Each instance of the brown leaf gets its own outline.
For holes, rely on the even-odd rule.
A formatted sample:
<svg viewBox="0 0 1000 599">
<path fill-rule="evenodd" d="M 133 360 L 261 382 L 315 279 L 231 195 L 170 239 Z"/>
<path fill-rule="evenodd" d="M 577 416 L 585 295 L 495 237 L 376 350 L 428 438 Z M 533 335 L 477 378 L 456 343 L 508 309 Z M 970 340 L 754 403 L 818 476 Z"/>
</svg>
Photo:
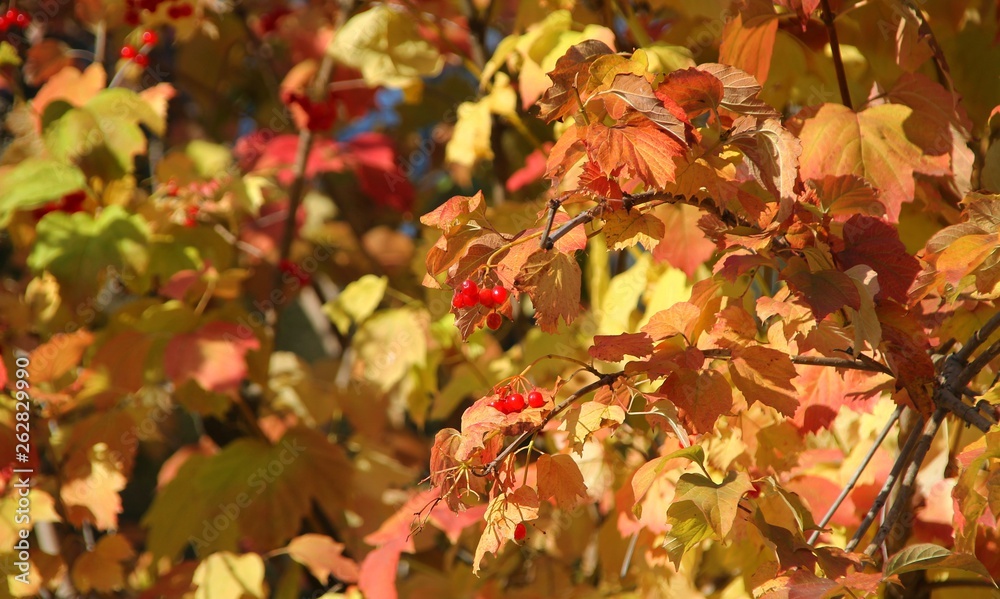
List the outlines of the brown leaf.
<svg viewBox="0 0 1000 599">
<path fill-rule="evenodd" d="M 581 500 L 587 498 L 587 489 L 580 468 L 571 456 L 563 454 L 552 455 L 544 454 L 536 461 L 539 499 L 553 501 L 557 507 L 568 510 L 574 508 Z"/>
<path fill-rule="evenodd" d="M 748 405 L 759 402 L 774 408 L 788 418 L 794 414 L 798 406 L 797 392 L 792 382 L 796 375 L 795 368 L 789 356 L 781 351 L 761 346 L 741 347 L 733 347 L 729 371 L 734 385 L 743 393 Z"/>
<path fill-rule="evenodd" d="M 306 566 L 316 579 L 325 584 L 331 575 L 340 581 L 347 583 L 358 582 L 359 566 L 355 561 L 342 555 L 345 547 L 342 543 L 337 542 L 327 536 L 319 534 L 305 534 L 291 540 L 287 547 L 288 555 L 296 561 Z"/>
<path fill-rule="evenodd" d="M 714 63 L 699 64 L 696 69 L 712 74 L 724 84 L 724 92 L 721 107 L 736 113 L 761 118 L 780 118 L 780 114 L 772 107 L 756 97 L 762 89 L 755 77 L 745 71 L 733 66 Z"/>
<path fill-rule="evenodd" d="M 594 345 L 589 349 L 589 353 L 593 358 L 610 362 L 619 362 L 627 355 L 638 357 L 645 357 L 650 355 L 653 350 L 652 340 L 647 333 L 625 333 L 618 335 L 598 335 L 594 337 Z"/>
<path fill-rule="evenodd" d="M 536 311 L 535 318 L 537 323 L 544 332 L 553 333 L 557 332 L 560 318 L 568 325 L 574 321 L 580 312 L 581 270 L 573 256 L 557 251 L 536 250 L 525 263 L 515 282 L 516 287 L 529 295 Z"/>
<path fill-rule="evenodd" d="M 591 63 L 600 56 L 611 54 L 612 50 L 603 42 L 591 39 L 572 46 L 565 55 L 557 60 L 555 69 L 547 74 L 553 82 L 538 101 L 539 115 L 548 122 L 567 117 L 571 115 L 581 108 L 577 100 L 577 92 L 586 84 L 590 77 L 589 71 Z"/>
</svg>

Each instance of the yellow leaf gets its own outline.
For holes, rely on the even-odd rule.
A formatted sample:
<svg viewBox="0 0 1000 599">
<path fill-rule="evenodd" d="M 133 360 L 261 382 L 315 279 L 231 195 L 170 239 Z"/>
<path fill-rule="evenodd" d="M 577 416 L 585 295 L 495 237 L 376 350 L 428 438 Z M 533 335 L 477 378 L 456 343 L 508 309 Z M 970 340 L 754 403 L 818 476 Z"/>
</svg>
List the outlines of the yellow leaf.
<svg viewBox="0 0 1000 599">
<path fill-rule="evenodd" d="M 380 277 L 368 274 L 351 283 L 335 298 L 324 305 L 324 310 L 342 334 L 346 334 L 352 322 L 359 323 L 372 315 L 384 296 L 388 281 L 387 277 Z"/>
<path fill-rule="evenodd" d="M 250 553 L 239 556 L 229 552 L 218 552 L 210 555 L 200 563 L 194 574 L 193 583 L 198 586 L 194 599 L 245 599 L 249 597 L 262 599 L 266 596 L 264 588 L 264 563 L 259 555 Z"/>
<path fill-rule="evenodd" d="M 336 35 L 327 50 L 338 62 L 359 70 L 369 87 L 383 86 L 403 89 L 423 77 L 437 75 L 443 67 L 443 60 L 435 47 L 420 36 L 416 20 L 409 16 L 400 8 L 380 5 L 351 17 Z"/>
<path fill-rule="evenodd" d="M 457 119 L 452 136 L 446 147 L 446 162 L 471 169 L 480 160 L 492 160 L 494 156 L 491 145 L 492 118 L 490 110 L 490 105 L 486 102 L 462 102 L 457 111 Z"/>
</svg>

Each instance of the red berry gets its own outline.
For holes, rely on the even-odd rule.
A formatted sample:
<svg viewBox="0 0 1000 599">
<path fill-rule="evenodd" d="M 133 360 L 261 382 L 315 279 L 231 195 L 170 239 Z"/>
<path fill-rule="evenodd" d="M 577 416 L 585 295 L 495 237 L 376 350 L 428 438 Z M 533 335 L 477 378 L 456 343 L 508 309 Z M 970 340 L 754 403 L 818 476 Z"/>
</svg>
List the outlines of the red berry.
<svg viewBox="0 0 1000 599">
<path fill-rule="evenodd" d="M 465 295 L 470 298 L 475 302 L 477 302 L 479 297 L 479 290 L 477 285 L 473 280 L 467 279 L 461 283 L 461 292 Z"/>
<path fill-rule="evenodd" d="M 8 28 L 10 24 L 6 18 L 5 15 L 0 15 L 0 32 L 5 32 Z"/>
<path fill-rule="evenodd" d="M 527 398 L 529 406 L 533 408 L 539 408 L 545 405 L 545 400 L 541 392 L 534 390 L 529 393 Z"/>
<path fill-rule="evenodd" d="M 148 57 L 144 54 L 138 54 L 133 58 L 133 62 L 138 66 L 142 68 L 146 68 L 149 62 Z"/>
<path fill-rule="evenodd" d="M 518 523 L 515 528 L 514 533 L 514 537 L 515 541 L 519 541 L 523 540 L 526 536 L 527 531 L 524 523 Z"/>
<path fill-rule="evenodd" d="M 490 289 L 485 287 L 479 290 L 478 297 L 478 302 L 488 309 L 493 307 L 494 303 L 493 297 Z"/>
<path fill-rule="evenodd" d="M 452 307 L 458 310 L 464 308 L 464 296 L 460 293 L 458 293 L 453 296 L 452 304 L 451 302 Z"/>
<path fill-rule="evenodd" d="M 494 303 L 498 305 L 506 301 L 508 297 L 508 292 L 501 284 L 492 288 L 492 292 L 491 293 Z"/>
<path fill-rule="evenodd" d="M 522 412 L 526 405 L 524 396 L 519 393 L 513 393 L 504 400 L 508 408 L 512 412 Z"/>
<path fill-rule="evenodd" d="M 23 29 L 29 25 L 31 20 L 29 15 L 22 11 L 18 11 L 15 20 L 16 24 Z"/>
<path fill-rule="evenodd" d="M 487 316 L 486 321 L 487 326 L 492 330 L 498 330 L 502 323 L 502 316 L 494 311 Z"/>
<path fill-rule="evenodd" d="M 10 9 L 6 11 L 4 16 L 8 23 L 13 24 L 15 23 L 17 18 L 18 12 L 16 9 Z"/>
<path fill-rule="evenodd" d="M 506 407 L 505 403 L 503 399 L 497 399 L 487 404 L 491 407 L 501 412 L 506 414 Z"/>
<path fill-rule="evenodd" d="M 158 35 L 155 31 L 151 30 L 146 30 L 142 33 L 141 38 L 144 44 L 155 45 L 158 41 Z"/>
<path fill-rule="evenodd" d="M 137 56 L 137 52 L 136 48 L 131 45 L 126 45 L 121 48 L 120 53 L 121 58 L 126 59 L 132 59 Z"/>
</svg>

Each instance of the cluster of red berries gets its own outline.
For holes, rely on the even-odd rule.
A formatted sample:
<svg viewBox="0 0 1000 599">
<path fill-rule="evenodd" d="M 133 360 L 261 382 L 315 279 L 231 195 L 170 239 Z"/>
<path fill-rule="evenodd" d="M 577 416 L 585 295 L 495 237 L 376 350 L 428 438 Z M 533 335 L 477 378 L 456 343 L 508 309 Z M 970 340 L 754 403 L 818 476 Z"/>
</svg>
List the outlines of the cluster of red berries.
<svg viewBox="0 0 1000 599">
<path fill-rule="evenodd" d="M 184 209 L 185 215 L 184 227 L 191 228 L 197 225 L 197 217 L 199 213 L 199 209 L 197 205 L 189 205 Z"/>
<path fill-rule="evenodd" d="M 508 290 L 501 285 L 479 288 L 475 281 L 467 278 L 453 296 L 452 305 L 457 310 L 474 307 L 479 304 L 488 309 L 493 309 L 503 304 L 508 298 Z M 501 315 L 495 311 L 487 315 L 486 324 L 492 330 L 497 330 L 503 321 Z"/>
<path fill-rule="evenodd" d="M 140 50 L 145 47 L 155 45 L 158 41 L 158 36 L 156 32 L 151 30 L 146 30 L 141 35 L 141 40 L 143 44 L 142 48 L 137 49 L 134 45 L 129 44 L 122 47 L 120 53 L 121 59 L 130 60 L 139 67 L 144 68 L 148 66 L 148 56 Z"/>
<path fill-rule="evenodd" d="M 151 13 L 156 13 L 158 6 L 165 0 L 126 0 L 126 9 L 124 20 L 131 25 L 137 25 L 140 21 L 140 11 L 145 10 Z M 167 0 L 172 3 L 167 10 L 168 17 L 172 19 L 180 19 L 189 16 L 193 14 L 193 8 L 191 4 L 185 3 L 174 3 L 174 0 Z"/>
<path fill-rule="evenodd" d="M 512 393 L 510 387 L 505 387 L 499 393 L 500 397 L 489 404 L 490 406 L 504 414 L 520 413 L 525 407 L 538 408 L 543 407 L 546 402 L 541 392 L 535 389 L 528 393 L 527 398 L 521 393 Z"/>
<path fill-rule="evenodd" d="M 31 20 L 30 16 L 25 12 L 15 8 L 10 8 L 4 14 L 0 15 L 0 32 L 4 32 L 11 27 L 25 28 L 30 24 Z"/>
</svg>

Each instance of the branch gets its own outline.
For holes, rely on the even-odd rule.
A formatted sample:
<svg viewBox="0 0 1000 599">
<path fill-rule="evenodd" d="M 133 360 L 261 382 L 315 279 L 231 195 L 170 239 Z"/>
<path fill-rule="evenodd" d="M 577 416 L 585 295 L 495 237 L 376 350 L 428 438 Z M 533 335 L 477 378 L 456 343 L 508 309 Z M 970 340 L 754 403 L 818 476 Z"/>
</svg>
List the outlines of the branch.
<svg viewBox="0 0 1000 599">
<path fill-rule="evenodd" d="M 855 485 L 880 446 L 904 410 L 904 406 L 899 404 L 877 437 L 866 455 L 856 469 L 851 478 L 818 524 L 816 529 L 807 542 L 811 545 L 815 543 L 824 527 L 828 524 L 837 510 Z"/>
<path fill-rule="evenodd" d="M 654 201 L 661 201 L 669 203 L 681 202 L 705 209 L 729 224 L 737 224 L 732 217 L 719 208 L 714 201 L 708 202 L 701 202 L 693 198 L 688 198 L 682 195 L 658 191 L 651 191 L 638 194 L 626 194 L 621 200 L 627 212 L 638 205 Z M 609 201 L 613 201 L 617 199 L 601 196 L 596 198 L 598 204 L 568 220 L 558 229 L 546 237 L 542 248 L 548 250 L 554 248 L 554 243 L 578 226 L 585 224 L 598 217 Z"/>
<path fill-rule="evenodd" d="M 906 469 L 898 495 L 873 539 L 864 552 L 868 556 L 872 556 L 884 542 L 896 522 L 903 511 L 908 508 L 915 490 L 915 480 L 931 443 L 947 413 L 945 408 L 939 406 L 935 411 L 919 439 L 914 452 L 913 458 Z"/>
<path fill-rule="evenodd" d="M 843 104 L 849 108 L 853 109 L 844 66 L 839 46 L 839 42 L 834 21 L 835 17 L 830 7 L 829 0 L 821 0 L 822 8 L 822 17 L 828 31 L 829 39 L 834 65 L 843 102 Z"/>
<path fill-rule="evenodd" d="M 546 224 L 543 230 L 540 242 L 540 248 L 545 249 L 551 249 L 551 246 L 547 247 L 549 237 L 556 213 L 561 205 L 562 201 L 565 196 L 562 198 L 554 198 L 549 200 L 548 205 L 548 212 Z"/>
<path fill-rule="evenodd" d="M 480 470 L 472 470 L 476 476 L 486 476 L 494 472 L 501 462 L 505 460 L 511 453 L 515 451 L 524 440 L 536 434 L 543 429 L 548 422 L 571 405 L 578 399 L 604 386 L 612 384 L 618 377 L 624 375 L 624 371 L 606 374 L 597 380 L 579 389 L 558 405 L 536 425 L 527 431 L 523 432 L 491 461 Z"/>
<path fill-rule="evenodd" d="M 873 360 L 869 360 L 831 357 L 824 356 L 790 355 L 790 359 L 794 364 L 805 365 L 812 365 L 859 370 L 863 371 L 884 373 L 894 377 L 894 374 L 888 367 Z M 703 350 L 704 357 L 712 359 L 730 359 L 732 355 L 729 349 L 716 348 Z"/>
<path fill-rule="evenodd" d="M 992 317 L 979 329 L 971 336 L 969 340 L 959 351 L 954 354 L 954 357 L 962 362 L 967 362 L 976 349 L 984 343 L 1000 326 L 1000 311 Z"/>
<path fill-rule="evenodd" d="M 849 552 L 853 550 L 864 536 L 878 513 L 884 505 L 900 473 L 908 462 L 910 456 L 917 442 L 921 437 L 923 420 L 921 419 L 908 436 L 897 458 L 878 495 L 853 536 L 844 548 Z"/>
</svg>

